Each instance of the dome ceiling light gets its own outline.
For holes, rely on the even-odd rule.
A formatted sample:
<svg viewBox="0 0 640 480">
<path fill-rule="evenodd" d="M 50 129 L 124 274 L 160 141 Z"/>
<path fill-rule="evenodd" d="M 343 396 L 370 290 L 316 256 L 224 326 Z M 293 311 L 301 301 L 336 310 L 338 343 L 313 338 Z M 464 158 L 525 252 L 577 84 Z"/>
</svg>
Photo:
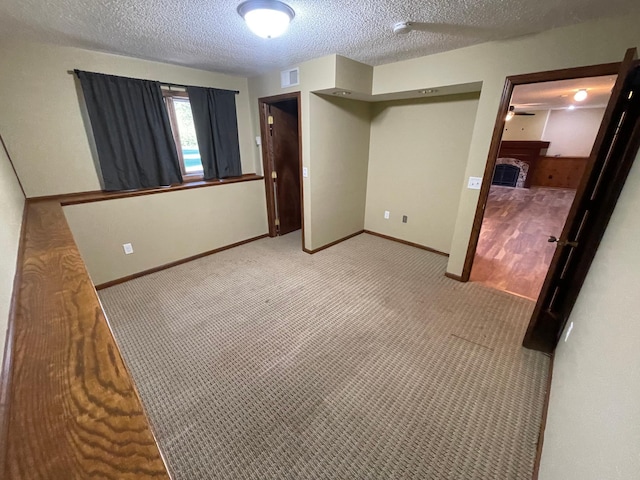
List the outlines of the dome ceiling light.
<svg viewBox="0 0 640 480">
<path fill-rule="evenodd" d="M 586 89 L 581 89 L 577 91 L 574 96 L 574 100 L 579 101 L 584 101 L 587 97 L 588 96 L 587 91 Z"/>
<path fill-rule="evenodd" d="M 295 17 L 295 13 L 293 9 L 287 5 L 277 0 L 248 0 L 239 5 L 237 9 L 239 15 L 243 17 L 249 28 L 253 33 L 260 37 L 269 39 L 278 37 L 285 33 L 291 20 Z"/>
</svg>

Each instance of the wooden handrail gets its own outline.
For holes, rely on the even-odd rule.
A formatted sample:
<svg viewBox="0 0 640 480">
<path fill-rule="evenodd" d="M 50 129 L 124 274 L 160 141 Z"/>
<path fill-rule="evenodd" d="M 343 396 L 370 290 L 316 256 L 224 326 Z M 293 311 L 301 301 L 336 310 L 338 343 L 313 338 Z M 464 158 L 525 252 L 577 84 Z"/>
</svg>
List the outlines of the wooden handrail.
<svg viewBox="0 0 640 480">
<path fill-rule="evenodd" d="M 8 339 L 8 378 L 3 379 L 6 401 L 0 454 L 3 461 L 0 471 L 2 479 L 76 479 L 99 478 L 126 479 L 166 479 L 170 477 L 130 374 L 123 361 L 59 202 L 60 201 L 28 201 L 19 274 L 16 308 Z"/>
</svg>

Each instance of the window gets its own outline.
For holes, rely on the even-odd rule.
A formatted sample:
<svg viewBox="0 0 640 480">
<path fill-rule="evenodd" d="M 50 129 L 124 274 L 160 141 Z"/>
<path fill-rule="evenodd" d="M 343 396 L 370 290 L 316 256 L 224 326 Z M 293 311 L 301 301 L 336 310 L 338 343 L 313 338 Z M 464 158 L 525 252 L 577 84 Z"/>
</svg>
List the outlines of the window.
<svg viewBox="0 0 640 480">
<path fill-rule="evenodd" d="M 163 89 L 163 93 L 170 121 L 177 150 L 183 177 L 187 177 L 189 179 L 202 178 L 203 174 L 203 169 L 199 150 L 191 107 L 188 96 L 187 91 L 172 91 Z"/>
</svg>

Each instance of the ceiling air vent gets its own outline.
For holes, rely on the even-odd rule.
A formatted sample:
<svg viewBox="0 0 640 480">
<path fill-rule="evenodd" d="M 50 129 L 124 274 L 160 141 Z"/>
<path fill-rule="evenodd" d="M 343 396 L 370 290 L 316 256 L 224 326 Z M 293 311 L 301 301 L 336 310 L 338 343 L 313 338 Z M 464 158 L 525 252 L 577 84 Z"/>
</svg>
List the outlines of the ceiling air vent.
<svg viewBox="0 0 640 480">
<path fill-rule="evenodd" d="M 281 72 L 281 88 L 284 88 L 299 85 L 300 81 L 299 80 L 299 68 L 293 68 L 295 69 L 286 70 Z"/>
</svg>

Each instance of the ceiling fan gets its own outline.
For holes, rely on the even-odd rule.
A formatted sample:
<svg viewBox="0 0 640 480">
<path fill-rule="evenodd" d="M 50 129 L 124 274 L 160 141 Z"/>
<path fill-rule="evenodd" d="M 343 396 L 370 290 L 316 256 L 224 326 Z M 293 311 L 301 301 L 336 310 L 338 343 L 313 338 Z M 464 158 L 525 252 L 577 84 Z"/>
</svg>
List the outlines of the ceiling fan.
<svg viewBox="0 0 640 480">
<path fill-rule="evenodd" d="M 513 113 L 513 115 L 530 116 L 534 116 L 535 114 L 536 113 L 521 111 L 515 111 L 515 106 L 511 105 L 509 108 L 509 113 Z"/>
</svg>

